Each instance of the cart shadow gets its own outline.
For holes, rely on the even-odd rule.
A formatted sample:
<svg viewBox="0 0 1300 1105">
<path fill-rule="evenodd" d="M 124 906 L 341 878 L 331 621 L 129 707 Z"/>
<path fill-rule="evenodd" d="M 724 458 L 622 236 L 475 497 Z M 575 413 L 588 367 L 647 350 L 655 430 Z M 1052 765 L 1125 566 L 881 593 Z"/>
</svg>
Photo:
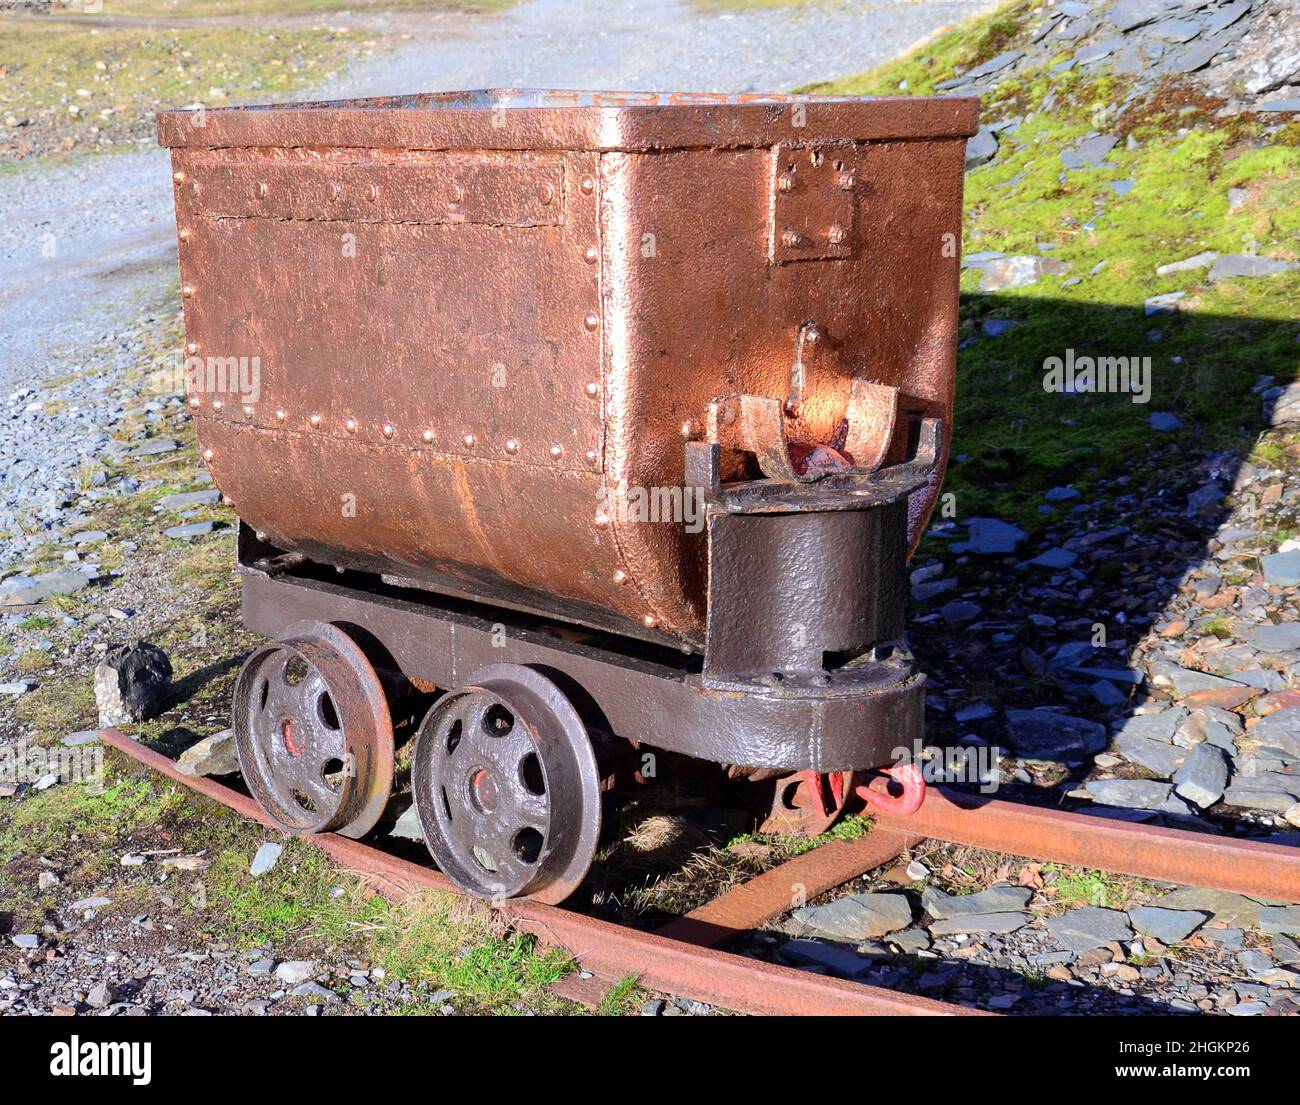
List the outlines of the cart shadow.
<svg viewBox="0 0 1300 1105">
<path fill-rule="evenodd" d="M 956 578 L 950 590 L 911 602 L 908 631 L 920 666 L 930 677 L 927 699 L 927 743 L 945 748 L 1010 744 L 1002 710 L 1046 708 L 1103 724 L 1112 734 L 1142 705 L 1167 698 L 1146 681 L 1134 686 L 1072 671 L 1079 666 L 1142 670 L 1144 635 L 1172 619 L 1171 608 L 1191 576 L 1217 578 L 1216 589 L 1247 597 L 1195 618 L 1180 643 L 1231 632 L 1235 606 L 1273 605 L 1264 591 L 1252 592 L 1258 558 L 1227 562 L 1225 548 L 1272 550 L 1274 533 L 1296 512 L 1255 517 L 1255 534 L 1225 532 L 1232 515 L 1222 499 L 1259 476 L 1249 457 L 1269 423 L 1275 392 L 1298 377 L 1295 321 L 1192 313 L 1146 316 L 1145 309 L 1003 296 L 966 296 L 962 303 L 963 333 L 995 316 L 1015 324 L 999 337 L 968 337 L 960 353 L 952 453 L 944 490 L 955 495 L 955 519 L 937 511 L 912 567 L 943 566 L 930 581 Z M 1032 758 L 1053 765 L 1032 783 L 1003 783 L 1002 797 L 1057 804 L 1092 772 L 1092 756 L 1062 740 L 1060 752 L 1039 750 Z M 966 519 L 1000 514 L 1031 533 L 1013 556 L 979 555 L 961 550 Z M 1128 358 L 1129 392 L 1045 391 L 1069 380 L 1066 363 L 1082 372 L 1085 358 Z M 1147 819 L 1208 828 L 1203 818 L 1094 807 L 1083 807 L 1106 816 Z M 1078 554 L 1064 567 L 1029 565 L 1042 546 Z M 1165 432 L 1150 425 L 1155 414 L 1176 416 L 1182 427 Z M 957 711 L 982 703 L 992 708 L 985 717 L 958 720 Z M 1108 366 L 1106 386 L 1124 383 L 1124 367 Z M 1276 666 L 1300 664 L 1300 652 L 1279 653 Z M 1173 647 L 1163 654 L 1189 665 L 1199 661 Z M 1285 680 L 1267 672 L 1251 677 L 1277 688 Z M 1136 384 L 1150 384 L 1149 402 L 1135 402 Z"/>
</svg>

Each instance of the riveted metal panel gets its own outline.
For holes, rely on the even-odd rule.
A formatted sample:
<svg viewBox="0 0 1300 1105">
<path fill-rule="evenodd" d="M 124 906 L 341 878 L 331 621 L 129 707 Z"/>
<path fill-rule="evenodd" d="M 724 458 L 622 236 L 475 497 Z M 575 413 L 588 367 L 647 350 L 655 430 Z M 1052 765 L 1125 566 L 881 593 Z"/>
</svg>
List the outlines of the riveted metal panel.
<svg viewBox="0 0 1300 1105">
<path fill-rule="evenodd" d="M 917 415 L 951 421 L 958 257 L 945 239 L 959 240 L 963 137 L 974 129 L 975 101 L 581 96 L 550 107 L 542 94 L 490 93 L 209 112 L 201 129 L 181 113 L 161 117 L 160 134 L 173 149 L 188 353 L 200 361 L 258 360 L 257 389 L 197 387 L 190 396 L 210 466 L 239 513 L 283 549 L 698 650 L 705 636 L 707 558 L 702 529 L 679 517 L 628 520 L 609 506 L 634 490 L 681 489 L 685 441 L 700 437 L 715 399 L 742 394 L 784 402 L 790 449 L 848 449 L 873 467 L 901 461 Z M 775 151 L 826 154 L 787 199 L 809 204 L 805 227 L 837 219 L 850 233 L 812 264 L 774 263 Z M 914 542 L 937 493 L 943 463 L 909 505 L 909 536 Z M 852 150 L 852 188 L 831 175 Z M 854 414 L 867 396 L 880 416 L 869 422 Z"/>
</svg>

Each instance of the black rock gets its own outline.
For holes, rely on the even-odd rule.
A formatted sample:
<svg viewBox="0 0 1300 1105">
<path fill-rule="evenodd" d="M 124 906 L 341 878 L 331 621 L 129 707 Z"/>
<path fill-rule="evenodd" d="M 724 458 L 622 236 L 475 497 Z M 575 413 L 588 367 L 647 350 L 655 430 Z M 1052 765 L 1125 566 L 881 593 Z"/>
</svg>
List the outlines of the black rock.
<svg viewBox="0 0 1300 1105">
<path fill-rule="evenodd" d="M 96 697 L 101 725 L 123 725 L 155 717 L 165 709 L 170 699 L 173 670 L 167 655 L 161 648 L 146 641 L 140 641 L 133 645 L 114 645 L 107 650 L 104 660 L 97 666 L 94 679 Z"/>
</svg>

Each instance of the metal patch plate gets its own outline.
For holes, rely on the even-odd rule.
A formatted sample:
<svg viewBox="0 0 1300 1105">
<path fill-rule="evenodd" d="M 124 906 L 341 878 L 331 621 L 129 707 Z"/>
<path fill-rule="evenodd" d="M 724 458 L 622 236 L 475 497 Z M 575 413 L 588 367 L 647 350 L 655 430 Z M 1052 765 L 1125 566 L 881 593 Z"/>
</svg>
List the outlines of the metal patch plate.
<svg viewBox="0 0 1300 1105">
<path fill-rule="evenodd" d="M 854 251 L 853 214 L 854 197 L 858 187 L 855 145 L 831 145 L 797 146 L 782 142 L 773 148 L 772 167 L 772 196 L 769 256 L 773 263 L 851 257 Z"/>
</svg>

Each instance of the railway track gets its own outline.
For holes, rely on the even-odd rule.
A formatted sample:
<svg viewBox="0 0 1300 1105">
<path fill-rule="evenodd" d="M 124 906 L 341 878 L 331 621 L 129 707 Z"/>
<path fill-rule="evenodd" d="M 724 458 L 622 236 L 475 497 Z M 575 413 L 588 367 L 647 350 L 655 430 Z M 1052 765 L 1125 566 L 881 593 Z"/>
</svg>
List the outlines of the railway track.
<svg viewBox="0 0 1300 1105">
<path fill-rule="evenodd" d="M 796 886 L 808 900 L 892 860 L 909 847 L 928 838 L 1033 858 L 1289 902 L 1300 902 L 1300 848 L 1179 830 L 1155 828 L 1085 815 L 947 793 L 932 787 L 921 810 L 907 817 L 877 813 L 872 833 L 856 841 L 832 841 L 759 875 L 654 932 L 635 930 L 560 907 L 519 898 L 493 903 L 515 927 L 569 953 L 592 978 L 570 984 L 569 996 L 590 1000 L 616 979 L 635 974 L 643 986 L 746 1013 L 766 1015 L 987 1015 L 960 1005 L 801 971 L 720 950 L 728 941 L 787 911 Z M 363 880 L 370 889 L 395 900 L 428 889 L 460 894 L 460 889 L 439 872 L 334 833 L 300 835 Z M 212 779 L 182 775 L 173 761 L 111 728 L 100 732 L 103 742 L 131 759 L 270 828 L 277 828 L 252 799 Z"/>
</svg>

